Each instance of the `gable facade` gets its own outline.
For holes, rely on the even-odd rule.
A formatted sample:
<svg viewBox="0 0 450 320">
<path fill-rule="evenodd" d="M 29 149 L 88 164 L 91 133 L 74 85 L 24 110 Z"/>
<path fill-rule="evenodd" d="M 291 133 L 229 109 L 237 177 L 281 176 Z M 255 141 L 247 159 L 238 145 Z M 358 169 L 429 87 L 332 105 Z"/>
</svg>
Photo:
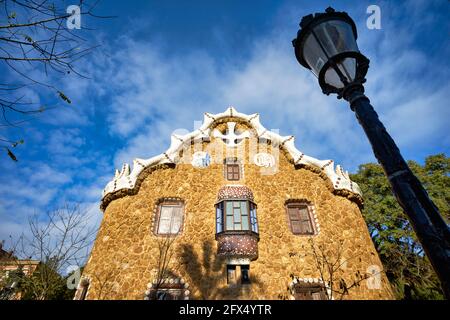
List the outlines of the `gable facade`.
<svg viewBox="0 0 450 320">
<path fill-rule="evenodd" d="M 356 280 L 360 283 L 349 290 L 343 299 L 392 299 L 393 295 L 361 214 L 362 198 L 359 187 L 349 179 L 348 174 L 331 160 L 319 160 L 304 154 L 296 148 L 292 136 L 283 137 L 276 132 L 265 129 L 260 123 L 258 114 L 244 115 L 231 108 L 217 115 L 205 114 L 203 126 L 184 136 L 172 136 L 171 146 L 163 154 L 147 159 L 136 159 L 132 168 L 125 164 L 104 190 L 101 206 L 104 216 L 90 257 L 83 273 L 85 299 L 297 299 L 320 299 L 330 297 L 327 293 L 333 288 L 338 290 L 339 283 L 330 283 L 328 277 L 317 267 L 318 257 L 314 249 L 321 248 L 330 262 L 339 259 L 339 268 L 333 276 L 344 280 L 349 287 Z M 161 246 L 169 244 L 170 258 L 161 278 Z M 371 269 L 380 271 L 368 274 Z M 334 299 L 342 297 L 336 293 Z"/>
</svg>

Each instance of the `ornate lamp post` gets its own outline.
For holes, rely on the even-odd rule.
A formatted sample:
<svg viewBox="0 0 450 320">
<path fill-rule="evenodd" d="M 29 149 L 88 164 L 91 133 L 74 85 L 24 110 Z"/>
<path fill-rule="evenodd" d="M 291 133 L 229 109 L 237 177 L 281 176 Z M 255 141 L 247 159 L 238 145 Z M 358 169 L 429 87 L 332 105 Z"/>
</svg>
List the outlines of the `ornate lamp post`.
<svg viewBox="0 0 450 320">
<path fill-rule="evenodd" d="M 343 98 L 349 102 L 351 110 L 354 111 L 372 146 L 374 154 L 382 166 L 391 185 L 392 190 L 404 212 L 408 217 L 417 235 L 441 282 L 446 297 L 450 300 L 450 230 L 418 179 L 414 175 L 403 158 L 397 146 L 379 119 L 369 100 L 365 95 L 363 85 L 369 65 L 369 60 L 359 50 L 356 43 L 357 33 L 354 21 L 344 12 L 337 12 L 332 8 L 327 8 L 325 13 L 310 14 L 302 18 L 297 36 L 293 41 L 296 58 L 301 65 L 310 70 L 318 77 L 320 87 L 325 94 L 337 93 L 339 99 Z"/>
</svg>

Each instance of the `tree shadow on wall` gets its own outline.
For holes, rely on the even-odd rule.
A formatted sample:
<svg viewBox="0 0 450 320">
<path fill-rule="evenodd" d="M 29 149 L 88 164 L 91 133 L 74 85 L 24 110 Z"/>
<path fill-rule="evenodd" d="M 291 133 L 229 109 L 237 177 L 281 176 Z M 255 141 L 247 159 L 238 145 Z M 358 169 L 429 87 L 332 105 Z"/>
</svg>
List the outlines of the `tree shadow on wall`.
<svg viewBox="0 0 450 320">
<path fill-rule="evenodd" d="M 257 287 L 261 290 L 263 285 L 258 276 L 254 275 L 250 272 L 250 285 L 226 285 L 226 259 L 217 255 L 217 249 L 212 241 L 203 242 L 202 253 L 197 252 L 191 244 L 183 244 L 180 249 L 180 254 L 181 262 L 187 272 L 190 276 L 190 285 L 194 288 L 199 290 L 201 299 L 215 300 L 220 299 L 237 299 L 249 292 Z"/>
</svg>

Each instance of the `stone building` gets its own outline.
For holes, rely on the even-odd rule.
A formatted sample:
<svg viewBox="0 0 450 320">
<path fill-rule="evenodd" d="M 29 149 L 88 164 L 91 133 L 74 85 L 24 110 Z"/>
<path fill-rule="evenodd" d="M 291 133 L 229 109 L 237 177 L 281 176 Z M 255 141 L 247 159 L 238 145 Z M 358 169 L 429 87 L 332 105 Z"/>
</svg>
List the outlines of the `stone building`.
<svg viewBox="0 0 450 320">
<path fill-rule="evenodd" d="M 104 215 L 97 237 L 74 299 L 357 299 L 392 299 L 393 295 L 361 214 L 362 199 L 360 189 L 342 168 L 331 160 L 319 160 L 304 154 L 294 146 L 294 136 L 280 136 L 276 130 L 268 130 L 260 123 L 259 114 L 245 115 L 230 107 L 225 112 L 217 114 L 205 113 L 202 125 L 194 131 L 183 135 L 172 134 L 169 150 L 149 159 L 134 159 L 132 171 L 126 163 L 104 189 L 101 205 Z M 325 259 L 334 263 L 333 281 L 320 265 Z"/>
<path fill-rule="evenodd" d="M 18 280 L 16 277 L 12 276 L 14 273 L 23 274 L 24 276 L 31 277 L 41 263 L 41 262 L 37 260 L 25 259 L 18 259 L 12 251 L 7 251 L 3 249 L 3 241 L 0 241 L 0 300 L 21 300 L 23 292 L 20 291 Z"/>
</svg>

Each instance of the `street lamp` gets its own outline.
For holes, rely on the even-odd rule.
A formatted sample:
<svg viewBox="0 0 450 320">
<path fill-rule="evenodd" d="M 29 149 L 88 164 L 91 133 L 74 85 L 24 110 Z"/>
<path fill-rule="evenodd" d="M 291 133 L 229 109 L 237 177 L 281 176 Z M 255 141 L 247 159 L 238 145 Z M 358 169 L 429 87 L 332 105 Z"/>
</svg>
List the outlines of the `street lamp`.
<svg viewBox="0 0 450 320">
<path fill-rule="evenodd" d="M 446 297 L 450 300 L 450 230 L 420 182 L 412 172 L 403 158 L 397 146 L 379 119 L 369 100 L 365 95 L 363 86 L 369 65 L 369 60 L 359 50 L 356 42 L 357 36 L 357 30 L 354 21 L 344 12 L 337 12 L 332 8 L 327 8 L 324 13 L 311 14 L 302 18 L 297 36 L 292 42 L 295 49 L 296 58 L 301 65 L 310 70 L 317 76 L 323 93 L 328 95 L 334 93 L 348 101 L 371 144 L 374 154 L 382 166 L 391 185 L 392 190 L 404 212 L 408 217 L 418 237 L 440 280 Z"/>
</svg>

